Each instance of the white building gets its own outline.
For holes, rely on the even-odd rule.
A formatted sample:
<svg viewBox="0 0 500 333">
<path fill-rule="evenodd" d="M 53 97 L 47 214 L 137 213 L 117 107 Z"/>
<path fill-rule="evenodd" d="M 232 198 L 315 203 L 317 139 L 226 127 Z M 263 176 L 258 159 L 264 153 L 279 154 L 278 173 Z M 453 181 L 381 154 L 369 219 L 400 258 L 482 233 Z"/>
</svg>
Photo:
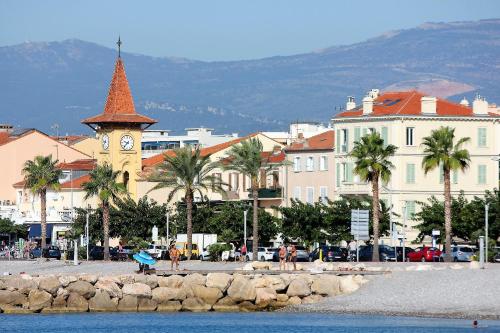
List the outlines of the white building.
<svg viewBox="0 0 500 333">
<path fill-rule="evenodd" d="M 301 122 L 295 122 L 290 124 L 288 132 L 263 132 L 261 133 L 285 145 L 289 145 L 298 139 L 308 139 L 312 137 L 326 132 L 333 129 L 329 126 L 325 126 L 318 122 L 307 122 L 303 121 Z"/>
</svg>

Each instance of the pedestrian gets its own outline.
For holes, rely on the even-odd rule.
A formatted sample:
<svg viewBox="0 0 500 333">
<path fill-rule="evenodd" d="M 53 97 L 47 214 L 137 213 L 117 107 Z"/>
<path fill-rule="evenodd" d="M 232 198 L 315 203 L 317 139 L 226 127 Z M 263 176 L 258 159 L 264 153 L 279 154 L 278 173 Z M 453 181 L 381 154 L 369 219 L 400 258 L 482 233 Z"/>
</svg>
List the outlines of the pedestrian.
<svg viewBox="0 0 500 333">
<path fill-rule="evenodd" d="M 287 268 L 286 260 L 287 252 L 285 247 L 283 243 L 280 247 L 279 251 L 280 269 L 281 270 L 286 270 Z"/>
<path fill-rule="evenodd" d="M 243 244 L 241 248 L 240 262 L 241 261 L 246 262 L 246 258 L 247 250 L 246 244 Z"/>
<path fill-rule="evenodd" d="M 295 245 L 291 245 L 291 253 L 290 255 L 291 261 L 293 264 L 293 270 L 296 271 L 297 254 L 297 250 Z"/>
<path fill-rule="evenodd" d="M 173 267 L 175 263 L 176 269 L 177 272 L 179 269 L 179 262 L 180 252 L 175 245 L 174 243 L 170 248 L 169 253 L 171 261 L 171 270 L 173 270 Z"/>
</svg>

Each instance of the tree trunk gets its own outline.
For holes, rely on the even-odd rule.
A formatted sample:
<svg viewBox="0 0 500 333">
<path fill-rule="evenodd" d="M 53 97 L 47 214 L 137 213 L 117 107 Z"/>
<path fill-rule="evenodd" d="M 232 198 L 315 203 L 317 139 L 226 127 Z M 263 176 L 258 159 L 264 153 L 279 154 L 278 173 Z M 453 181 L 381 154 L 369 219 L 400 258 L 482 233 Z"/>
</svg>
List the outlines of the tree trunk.
<svg viewBox="0 0 500 333">
<path fill-rule="evenodd" d="M 379 233 L 379 185 L 378 187 L 379 178 L 378 173 L 372 181 L 372 193 L 373 197 L 372 204 L 373 226 L 373 249 L 372 262 L 379 262 L 379 247 L 378 243 Z"/>
<path fill-rule="evenodd" d="M 253 261 L 258 261 L 258 244 L 259 244 L 258 225 L 258 182 L 256 178 L 252 180 L 252 186 L 253 208 L 253 230 L 252 253 L 253 258 L 252 256 Z"/>
<path fill-rule="evenodd" d="M 445 168 L 444 171 L 444 198 L 445 232 L 445 250 L 446 252 L 445 261 L 450 262 L 452 261 L 451 250 L 451 200 L 450 177 L 450 170 Z"/>
<path fill-rule="evenodd" d="M 105 261 L 109 261 L 110 260 L 109 249 L 109 203 L 104 203 L 103 201 L 102 205 L 103 211 L 103 223 L 104 249 L 103 256 Z"/>
<path fill-rule="evenodd" d="M 46 189 L 42 189 L 40 192 L 41 208 L 41 243 L 42 253 L 44 248 L 46 248 L 47 228 L 47 223 L 46 202 Z"/>
<path fill-rule="evenodd" d="M 191 191 L 186 191 L 185 199 L 186 203 L 187 223 L 187 260 L 190 260 L 192 255 L 192 213 L 193 199 L 193 195 Z"/>
</svg>

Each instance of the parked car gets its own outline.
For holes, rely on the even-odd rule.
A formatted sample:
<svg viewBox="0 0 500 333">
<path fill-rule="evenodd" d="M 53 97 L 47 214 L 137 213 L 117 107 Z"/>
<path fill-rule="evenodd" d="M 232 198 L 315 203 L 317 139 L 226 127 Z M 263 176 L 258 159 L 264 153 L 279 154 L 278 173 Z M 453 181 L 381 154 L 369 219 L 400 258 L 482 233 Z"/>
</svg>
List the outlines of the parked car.
<svg viewBox="0 0 500 333">
<path fill-rule="evenodd" d="M 297 261 L 309 261 L 309 253 L 305 247 L 303 246 L 298 246 L 297 244 L 296 248 L 297 252 Z M 272 249 L 273 253 L 272 261 L 275 262 L 279 262 L 279 248 L 274 248 Z"/>
<path fill-rule="evenodd" d="M 419 247 L 415 249 L 416 250 L 410 253 L 409 253 L 407 257 L 407 261 L 414 262 L 427 262 L 440 261 L 441 251 L 437 248 L 433 247 L 423 246 L 424 247 Z"/>
<path fill-rule="evenodd" d="M 405 258 L 403 258 L 403 247 L 398 246 L 396 247 L 397 261 L 400 262 L 407 261 L 408 255 L 410 253 L 415 251 L 413 248 L 409 247 L 404 247 L 405 251 Z"/>
<path fill-rule="evenodd" d="M 273 254 L 275 251 L 275 249 L 266 247 L 258 247 L 258 255 L 259 261 L 272 261 L 273 259 Z M 247 261 L 252 261 L 253 259 L 253 253 L 250 249 L 247 253 L 246 258 Z"/>
<path fill-rule="evenodd" d="M 51 245 L 43 249 L 42 254 L 43 257 L 46 258 L 54 258 L 58 260 L 62 259 L 61 258 L 61 252 L 59 248 L 59 247 Z"/>
<path fill-rule="evenodd" d="M 323 245 L 313 250 L 309 255 L 309 261 L 312 262 L 320 258 L 320 250 L 322 253 L 322 260 L 331 262 L 332 261 L 347 261 L 347 252 L 342 250 L 342 248 L 338 246 Z"/>
<path fill-rule="evenodd" d="M 145 251 L 148 253 L 154 258 L 156 259 L 160 259 L 164 260 L 164 259 L 166 256 L 166 252 L 168 252 L 167 246 L 163 245 L 156 245 L 150 244 L 147 250 Z"/>
<path fill-rule="evenodd" d="M 453 262 L 469 262 L 471 261 L 471 257 L 474 255 L 474 251 L 471 247 L 463 246 L 452 246 L 452 254 L 451 254 Z M 444 261 L 446 256 L 445 250 L 444 252 L 443 250 L 440 256 L 440 261 Z"/>
<path fill-rule="evenodd" d="M 29 252 L 29 257 L 32 259 L 36 258 L 40 258 L 42 255 L 42 249 L 39 247 L 38 247 L 31 249 Z"/>
<path fill-rule="evenodd" d="M 396 259 L 396 254 L 393 248 L 387 245 L 379 245 L 379 261 L 395 261 Z M 368 245 L 366 246 L 361 246 L 359 250 L 359 261 L 372 261 L 373 253 L 373 245 Z"/>
<path fill-rule="evenodd" d="M 499 263 L 500 263 L 500 251 L 498 252 L 497 252 L 493 259 L 494 262 Z"/>
</svg>

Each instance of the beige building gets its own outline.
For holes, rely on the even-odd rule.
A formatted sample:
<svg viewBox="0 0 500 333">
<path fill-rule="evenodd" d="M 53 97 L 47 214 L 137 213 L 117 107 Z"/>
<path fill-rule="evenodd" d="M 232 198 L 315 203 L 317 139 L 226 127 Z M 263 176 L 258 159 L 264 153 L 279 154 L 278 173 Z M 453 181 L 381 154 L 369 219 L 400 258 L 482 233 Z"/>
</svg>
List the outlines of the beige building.
<svg viewBox="0 0 500 333">
<path fill-rule="evenodd" d="M 312 204 L 319 200 L 326 201 L 326 199 L 334 197 L 335 184 L 334 169 L 335 164 L 334 155 L 334 131 L 330 130 L 314 136 L 307 139 L 300 137 L 294 142 L 285 148 L 287 164 L 284 166 L 286 195 L 285 205 L 290 206 L 292 198 L 293 199 Z"/>
<path fill-rule="evenodd" d="M 353 172 L 354 164 L 352 158 L 348 156 L 355 142 L 368 132 L 377 131 L 387 143 L 400 147 L 392 159 L 394 167 L 391 181 L 386 186 L 381 185 L 381 199 L 392 205 L 394 210 L 401 218 L 393 218 L 401 223 L 404 207 L 409 225 L 405 230 L 407 241 L 413 241 L 419 233 L 412 227 L 416 224 L 412 217 L 419 209 L 418 201 L 425 201 L 432 195 L 443 201 L 443 182 L 441 172 L 436 170 L 425 175 L 421 165 L 423 156 L 422 139 L 441 126 L 454 127 L 456 138 L 470 137 L 470 142 L 464 146 L 470 151 L 471 159 L 470 168 L 463 173 L 459 172 L 452 173 L 452 195 L 457 196 L 462 190 L 468 198 L 484 195 L 484 191 L 498 187 L 498 162 L 494 160 L 500 150 L 499 116 L 488 112 L 488 104 L 482 97 L 477 97 L 471 108 L 465 101 L 459 104 L 425 95 L 416 91 L 400 92 L 386 92 L 380 95 L 378 90 L 372 90 L 363 100 L 362 106 L 356 107 L 351 99 L 347 105 L 347 110 L 335 116 L 332 121 L 336 134 L 335 173 L 335 191 L 337 195 L 371 194 L 371 186 L 363 182 Z"/>
</svg>

